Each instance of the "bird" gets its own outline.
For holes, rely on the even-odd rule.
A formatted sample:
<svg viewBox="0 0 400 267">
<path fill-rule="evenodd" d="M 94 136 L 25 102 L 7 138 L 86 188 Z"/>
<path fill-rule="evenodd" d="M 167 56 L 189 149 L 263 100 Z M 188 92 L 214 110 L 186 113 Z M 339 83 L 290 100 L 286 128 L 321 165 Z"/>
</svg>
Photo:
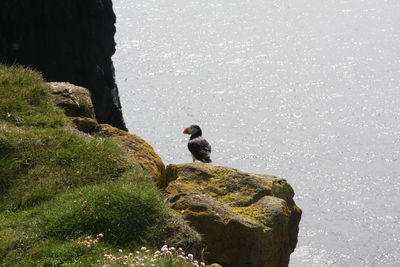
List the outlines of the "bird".
<svg viewBox="0 0 400 267">
<path fill-rule="evenodd" d="M 204 163 L 212 163 L 210 156 L 211 151 L 211 147 L 207 140 L 202 137 L 202 132 L 201 128 L 197 125 L 190 125 L 190 126 L 184 129 L 183 133 L 185 134 L 189 134 L 191 135 L 188 143 L 188 148 L 192 155 L 193 161 L 194 162 L 197 160 Z"/>
</svg>

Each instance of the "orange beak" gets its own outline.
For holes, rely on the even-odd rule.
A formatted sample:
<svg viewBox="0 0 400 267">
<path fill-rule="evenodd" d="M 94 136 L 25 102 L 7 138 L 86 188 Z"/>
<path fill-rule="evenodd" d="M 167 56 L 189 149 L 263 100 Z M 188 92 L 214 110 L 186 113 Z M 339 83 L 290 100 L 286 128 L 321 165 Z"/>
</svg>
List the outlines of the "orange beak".
<svg viewBox="0 0 400 267">
<path fill-rule="evenodd" d="M 185 128 L 183 132 L 185 134 L 190 134 L 189 129 L 187 128 Z"/>
</svg>

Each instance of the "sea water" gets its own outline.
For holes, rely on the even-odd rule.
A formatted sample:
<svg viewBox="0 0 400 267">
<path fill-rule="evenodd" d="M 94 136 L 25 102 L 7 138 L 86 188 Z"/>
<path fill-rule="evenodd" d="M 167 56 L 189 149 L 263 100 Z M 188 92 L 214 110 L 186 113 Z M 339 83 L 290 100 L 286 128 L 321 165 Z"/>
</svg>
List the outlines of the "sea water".
<svg viewBox="0 0 400 267">
<path fill-rule="evenodd" d="M 212 157 L 214 164 L 228 166 L 251 172 L 271 174 L 286 178 L 296 192 L 295 201 L 303 210 L 297 248 L 291 256 L 290 266 L 400 266 L 400 17 L 400 0 L 163 0 L 114 0 L 114 7 L 117 17 L 117 49 L 114 59 L 124 116 L 130 131 L 143 137 L 154 147 L 166 164 L 192 162 L 186 146 L 189 137 L 183 134 L 183 129 L 191 124 L 199 124 L 203 130 L 203 136 L 213 145 Z"/>
</svg>

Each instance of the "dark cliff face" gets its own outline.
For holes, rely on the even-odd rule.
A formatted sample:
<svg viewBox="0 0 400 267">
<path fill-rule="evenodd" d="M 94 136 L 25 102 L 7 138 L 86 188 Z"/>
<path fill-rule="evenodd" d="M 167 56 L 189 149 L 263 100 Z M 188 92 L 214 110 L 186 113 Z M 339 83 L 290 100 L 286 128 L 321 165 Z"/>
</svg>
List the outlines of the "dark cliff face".
<svg viewBox="0 0 400 267">
<path fill-rule="evenodd" d="M 114 69 L 111 57 L 115 51 L 115 43 L 114 39 L 116 18 L 112 8 L 112 0 L 0 0 L 0 62 L 8 64 L 16 63 L 38 69 L 47 81 L 65 81 L 88 88 L 91 92 L 97 119 L 100 123 L 107 123 L 122 129 L 126 129 L 122 115 L 118 92 L 114 77 Z"/>
</svg>

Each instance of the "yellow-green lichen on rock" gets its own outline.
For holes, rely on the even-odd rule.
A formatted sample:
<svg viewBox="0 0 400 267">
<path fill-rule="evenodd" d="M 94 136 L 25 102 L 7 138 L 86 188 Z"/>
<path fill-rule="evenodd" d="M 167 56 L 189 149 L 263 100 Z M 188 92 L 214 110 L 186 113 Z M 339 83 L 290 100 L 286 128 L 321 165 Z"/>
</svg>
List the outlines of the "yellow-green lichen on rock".
<svg viewBox="0 0 400 267">
<path fill-rule="evenodd" d="M 166 171 L 166 178 L 169 183 L 165 190 L 168 195 L 172 208 L 184 216 L 204 238 L 207 248 L 206 259 L 210 262 L 216 262 L 226 266 L 288 266 L 289 258 L 297 243 L 298 226 L 301 215 L 301 209 L 297 207 L 293 200 L 294 192 L 285 179 L 273 176 L 248 173 L 231 168 L 198 163 L 168 165 Z"/>
<path fill-rule="evenodd" d="M 176 165 L 172 164 L 167 167 L 167 181 L 170 182 L 167 188 L 168 193 L 191 192 L 205 194 L 212 196 L 221 201 L 231 206 L 247 206 L 257 201 L 264 196 L 272 195 L 283 199 L 293 205 L 292 201 L 294 194 L 293 190 L 286 180 L 275 176 L 254 174 L 240 171 L 236 169 L 219 166 L 215 166 L 197 163 L 187 164 Z"/>
<path fill-rule="evenodd" d="M 129 156 L 128 161 L 133 164 L 135 164 L 148 171 L 159 187 L 165 185 L 165 168 L 164 164 L 159 156 L 149 144 L 142 138 L 136 135 L 119 129 L 111 126 L 107 124 L 100 124 L 98 129 L 96 133 L 97 136 L 109 136 L 116 139 L 122 144 L 123 148 L 127 151 Z"/>
</svg>

